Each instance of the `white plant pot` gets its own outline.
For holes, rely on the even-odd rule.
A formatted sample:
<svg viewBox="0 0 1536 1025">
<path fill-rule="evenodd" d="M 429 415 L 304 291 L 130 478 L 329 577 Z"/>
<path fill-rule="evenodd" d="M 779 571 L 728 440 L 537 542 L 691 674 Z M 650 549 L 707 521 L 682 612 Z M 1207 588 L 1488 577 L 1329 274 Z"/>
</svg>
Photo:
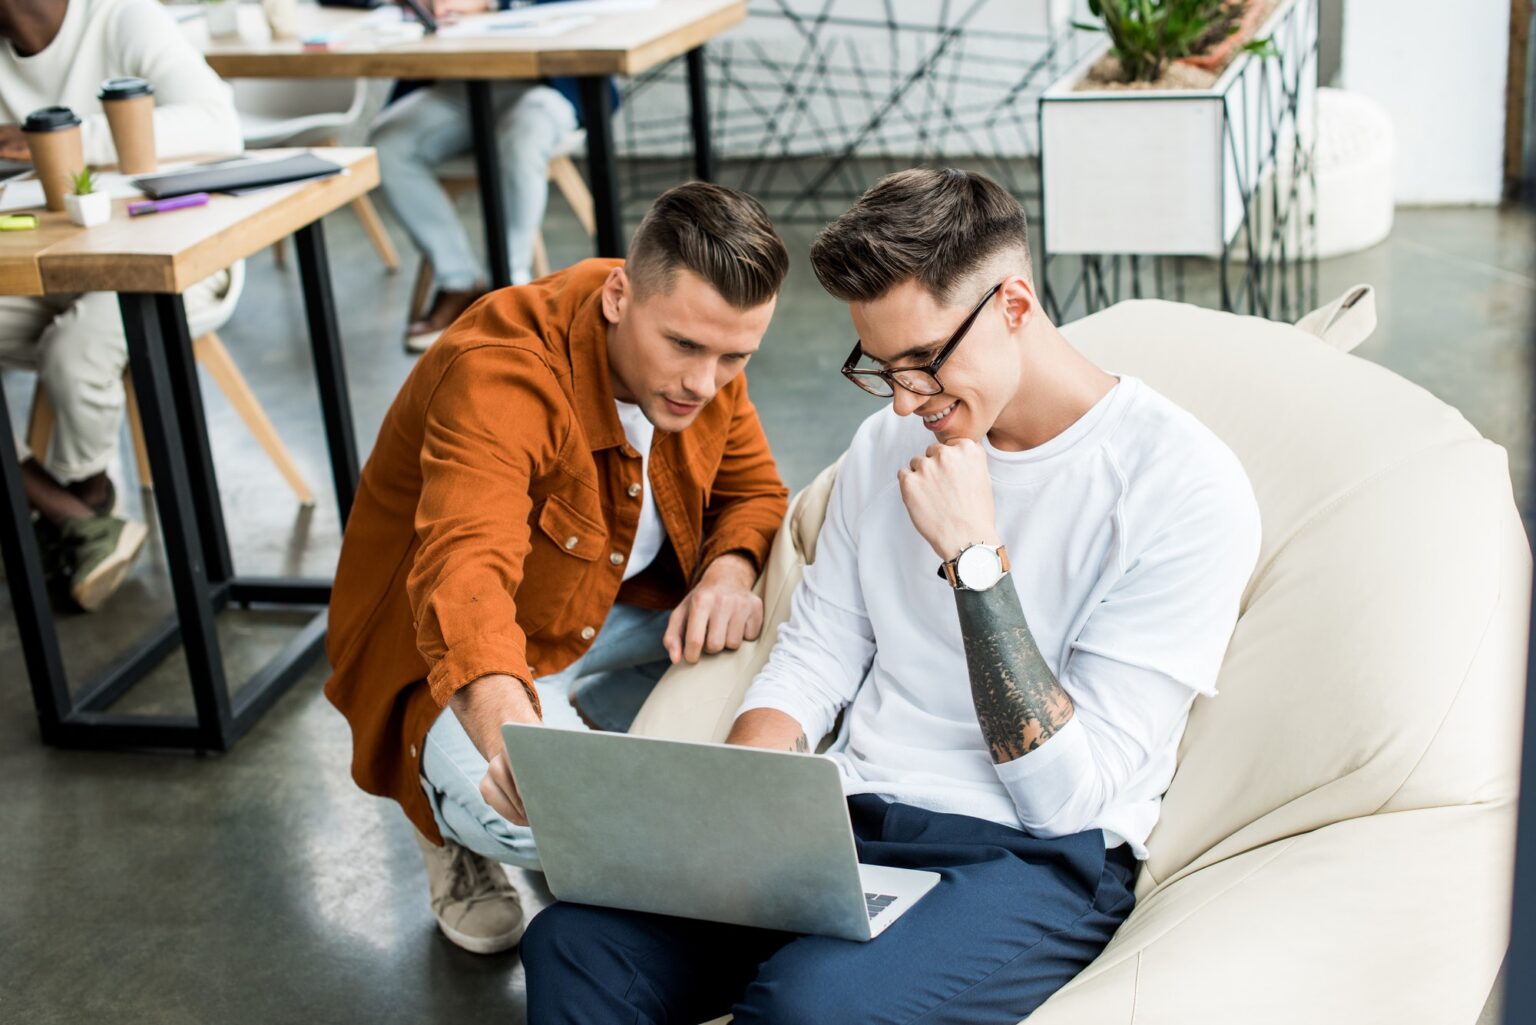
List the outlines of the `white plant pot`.
<svg viewBox="0 0 1536 1025">
<path fill-rule="evenodd" d="M 1285 107 L 1287 86 L 1298 91 L 1302 137 L 1309 138 L 1316 87 L 1317 0 L 1281 0 L 1254 38 L 1271 38 L 1280 56 L 1264 58 L 1242 52 L 1207 90 L 1075 90 L 1075 86 L 1109 47 L 1108 41 L 1078 63 L 1043 93 L 1040 106 L 1044 249 L 1051 254 L 1150 254 L 1219 257 L 1245 220 L 1245 197 L 1252 199 L 1273 171 L 1278 150 L 1271 133 Z"/>
<path fill-rule="evenodd" d="M 111 218 L 112 206 L 111 196 L 104 192 L 96 192 L 84 195 L 70 193 L 65 195 L 65 204 L 68 217 L 73 223 L 85 227 L 89 227 L 105 223 Z"/>
<path fill-rule="evenodd" d="M 202 5 L 207 23 L 209 34 L 213 37 L 239 36 L 239 5 L 237 0 L 207 0 Z"/>
</svg>

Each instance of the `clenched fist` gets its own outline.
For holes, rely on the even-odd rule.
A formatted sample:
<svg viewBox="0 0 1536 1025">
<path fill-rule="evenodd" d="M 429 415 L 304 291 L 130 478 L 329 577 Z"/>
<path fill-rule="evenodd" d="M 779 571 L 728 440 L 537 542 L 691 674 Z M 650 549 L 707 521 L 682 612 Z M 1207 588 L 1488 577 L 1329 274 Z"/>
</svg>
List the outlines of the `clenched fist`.
<svg viewBox="0 0 1536 1025">
<path fill-rule="evenodd" d="M 999 544 L 1000 540 L 995 523 L 995 508 L 985 451 L 977 441 L 964 438 L 932 445 L 898 472 L 901 493 L 913 525 L 943 561 L 951 559 L 970 543 Z"/>
</svg>

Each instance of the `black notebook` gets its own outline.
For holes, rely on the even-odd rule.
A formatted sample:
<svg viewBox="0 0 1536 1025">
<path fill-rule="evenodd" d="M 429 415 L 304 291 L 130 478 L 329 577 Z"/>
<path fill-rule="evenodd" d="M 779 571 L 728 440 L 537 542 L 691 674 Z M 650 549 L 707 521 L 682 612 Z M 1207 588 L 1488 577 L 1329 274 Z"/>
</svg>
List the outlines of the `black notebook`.
<svg viewBox="0 0 1536 1025">
<path fill-rule="evenodd" d="M 152 199 L 161 199 L 201 192 L 238 192 L 338 174 L 344 170 L 340 165 L 308 153 L 273 160 L 248 159 L 222 162 L 215 165 L 196 166 L 177 171 L 134 178 L 132 183 Z"/>
</svg>

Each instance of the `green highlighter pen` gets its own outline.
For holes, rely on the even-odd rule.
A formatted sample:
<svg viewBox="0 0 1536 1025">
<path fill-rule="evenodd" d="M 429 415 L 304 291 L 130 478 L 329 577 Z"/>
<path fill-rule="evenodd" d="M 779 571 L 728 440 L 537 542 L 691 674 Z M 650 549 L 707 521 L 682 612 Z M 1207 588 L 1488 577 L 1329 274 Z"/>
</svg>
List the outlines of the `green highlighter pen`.
<svg viewBox="0 0 1536 1025">
<path fill-rule="evenodd" d="M 16 214 L 12 215 L 0 215 L 0 231 L 15 231 L 34 230 L 37 226 L 36 216 L 31 214 Z"/>
</svg>

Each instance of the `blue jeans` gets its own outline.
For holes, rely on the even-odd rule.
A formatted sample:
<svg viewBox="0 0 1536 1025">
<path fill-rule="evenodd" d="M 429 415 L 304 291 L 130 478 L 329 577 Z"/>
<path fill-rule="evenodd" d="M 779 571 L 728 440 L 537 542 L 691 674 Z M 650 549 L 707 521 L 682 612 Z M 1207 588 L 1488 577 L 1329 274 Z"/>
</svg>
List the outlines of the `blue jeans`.
<svg viewBox="0 0 1536 1025">
<path fill-rule="evenodd" d="M 533 917 L 522 943 L 530 1021 L 541 1025 L 694 1024 L 730 1012 L 736 1024 L 1007 1025 L 1018 1023 L 1097 956 L 1134 906 L 1135 859 L 1124 845 L 1107 851 L 1099 829 L 1047 840 L 986 820 L 925 810 L 860 794 L 847 799 L 859 857 L 862 863 L 938 871 L 942 881 L 879 937 L 863 943 L 558 902 Z"/>
<path fill-rule="evenodd" d="M 648 695 L 670 664 L 661 642 L 671 610 L 654 611 L 616 603 L 587 653 L 562 672 L 536 680 L 546 727 L 582 730 L 589 728 L 571 705 L 572 698 L 579 700 L 583 714 L 603 730 L 626 731 Z M 444 837 L 494 860 L 530 869 L 540 869 L 535 839 L 528 827 L 511 824 L 482 799 L 479 788 L 488 763 L 468 737 L 454 712 L 444 709 L 426 736 L 422 759 L 422 782 Z"/>
<path fill-rule="evenodd" d="M 442 82 L 414 91 L 384 110 L 375 125 L 369 142 L 377 148 L 382 190 L 418 250 L 432 263 L 435 284 L 441 289 L 466 290 L 486 280 L 486 273 L 451 202 L 433 170 L 448 159 L 472 152 L 467 90 L 461 81 Z M 492 85 L 507 223 L 507 240 L 513 284 L 531 281 L 533 239 L 543 220 L 548 196 L 548 164 L 577 124 L 576 110 L 556 89 L 535 83 L 501 82 Z"/>
</svg>

